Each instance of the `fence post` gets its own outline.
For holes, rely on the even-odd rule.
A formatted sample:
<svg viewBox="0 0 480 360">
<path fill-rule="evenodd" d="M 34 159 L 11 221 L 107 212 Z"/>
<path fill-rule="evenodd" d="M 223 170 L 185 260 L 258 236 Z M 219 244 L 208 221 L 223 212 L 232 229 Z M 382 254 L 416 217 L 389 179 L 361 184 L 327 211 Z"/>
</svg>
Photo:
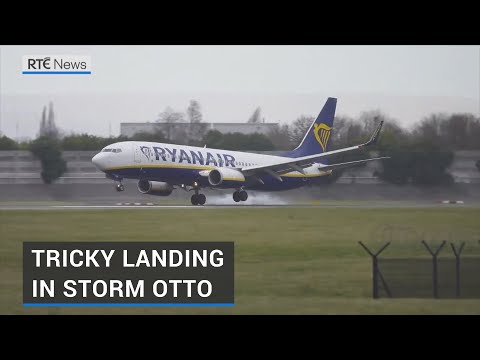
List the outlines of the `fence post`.
<svg viewBox="0 0 480 360">
<path fill-rule="evenodd" d="M 437 256 L 438 254 L 446 243 L 446 241 L 443 241 L 440 246 L 435 250 L 437 251 L 433 251 L 423 239 L 422 242 L 426 248 L 432 256 L 433 268 L 433 294 L 434 298 L 438 298 L 438 277 L 437 260 Z"/>
<path fill-rule="evenodd" d="M 379 273 L 378 264 L 378 256 L 389 244 L 390 246 L 390 242 L 387 243 L 375 253 L 371 252 L 361 241 L 358 242 L 372 258 L 372 269 L 373 273 L 372 274 L 373 284 L 372 289 L 373 287 L 373 296 L 374 300 L 379 298 L 378 291 L 378 277 Z"/>
<path fill-rule="evenodd" d="M 455 269 L 456 267 L 456 274 L 455 272 L 456 278 L 456 297 L 459 298 L 460 296 L 460 256 L 465 244 L 463 241 L 459 248 L 457 252 L 457 250 L 452 242 L 450 242 L 450 244 L 456 260 Z"/>
</svg>

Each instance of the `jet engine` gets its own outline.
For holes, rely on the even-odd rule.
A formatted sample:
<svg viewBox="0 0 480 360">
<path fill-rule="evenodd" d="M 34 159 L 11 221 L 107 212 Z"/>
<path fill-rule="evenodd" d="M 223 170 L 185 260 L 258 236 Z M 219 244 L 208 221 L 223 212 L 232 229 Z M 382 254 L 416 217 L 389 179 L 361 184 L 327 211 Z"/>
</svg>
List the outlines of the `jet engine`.
<svg viewBox="0 0 480 360">
<path fill-rule="evenodd" d="M 245 182 L 245 178 L 242 172 L 234 169 L 224 168 L 217 168 L 209 171 L 208 176 L 208 180 L 211 186 L 217 186 L 221 184 L 225 181 L 232 180 L 241 182 Z"/>
<path fill-rule="evenodd" d="M 143 180 L 139 180 L 137 185 L 139 192 L 145 194 L 161 196 L 167 196 L 171 194 L 173 190 L 173 186 L 165 182 L 160 182 Z"/>
</svg>

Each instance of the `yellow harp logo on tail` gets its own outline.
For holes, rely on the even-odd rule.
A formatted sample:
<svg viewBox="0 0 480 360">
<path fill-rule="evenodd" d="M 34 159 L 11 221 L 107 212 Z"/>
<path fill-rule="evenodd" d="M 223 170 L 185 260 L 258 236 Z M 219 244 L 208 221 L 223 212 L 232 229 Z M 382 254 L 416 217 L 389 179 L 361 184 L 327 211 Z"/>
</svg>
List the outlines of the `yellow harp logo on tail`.
<svg viewBox="0 0 480 360">
<path fill-rule="evenodd" d="M 320 124 L 314 124 L 314 133 L 315 137 L 322 148 L 324 152 L 325 151 L 330 135 L 332 127 L 330 127 L 327 125 L 323 123 Z"/>
</svg>

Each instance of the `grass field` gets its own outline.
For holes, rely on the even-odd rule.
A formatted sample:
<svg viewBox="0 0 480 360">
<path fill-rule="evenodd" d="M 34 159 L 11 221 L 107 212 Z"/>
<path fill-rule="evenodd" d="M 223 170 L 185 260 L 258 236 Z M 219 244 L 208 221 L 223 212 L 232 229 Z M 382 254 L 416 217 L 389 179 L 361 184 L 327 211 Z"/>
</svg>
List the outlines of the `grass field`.
<svg viewBox="0 0 480 360">
<path fill-rule="evenodd" d="M 375 250 L 388 239 L 393 242 L 383 256 L 426 256 L 426 251 L 420 243 L 421 238 L 435 244 L 443 240 L 466 241 L 465 255 L 480 255 L 480 208 L 362 208 L 358 209 L 340 208 L 220 208 L 216 209 L 137 209 L 77 211 L 0 211 L 0 313 L 7 314 L 258 314 L 480 314 L 480 300 L 387 299 L 373 300 L 371 296 L 371 260 L 357 242 L 361 241 Z M 231 308 L 22 308 L 22 241 L 203 241 L 235 241 L 235 306 Z M 450 256 L 452 250 L 446 249 L 443 254 Z"/>
</svg>

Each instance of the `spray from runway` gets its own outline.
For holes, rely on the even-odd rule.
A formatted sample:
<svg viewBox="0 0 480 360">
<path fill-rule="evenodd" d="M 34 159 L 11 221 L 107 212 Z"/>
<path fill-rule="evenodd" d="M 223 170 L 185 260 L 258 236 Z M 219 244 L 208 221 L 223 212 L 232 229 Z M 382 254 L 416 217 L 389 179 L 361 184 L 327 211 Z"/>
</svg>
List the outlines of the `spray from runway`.
<svg viewBox="0 0 480 360">
<path fill-rule="evenodd" d="M 220 193 L 216 194 L 209 195 L 207 198 L 207 205 L 237 205 L 241 206 L 256 205 L 288 205 L 289 201 L 285 198 L 280 195 L 267 193 L 260 193 L 248 192 L 249 196 L 247 201 L 243 202 L 235 203 L 232 198 L 231 194 Z"/>
</svg>

